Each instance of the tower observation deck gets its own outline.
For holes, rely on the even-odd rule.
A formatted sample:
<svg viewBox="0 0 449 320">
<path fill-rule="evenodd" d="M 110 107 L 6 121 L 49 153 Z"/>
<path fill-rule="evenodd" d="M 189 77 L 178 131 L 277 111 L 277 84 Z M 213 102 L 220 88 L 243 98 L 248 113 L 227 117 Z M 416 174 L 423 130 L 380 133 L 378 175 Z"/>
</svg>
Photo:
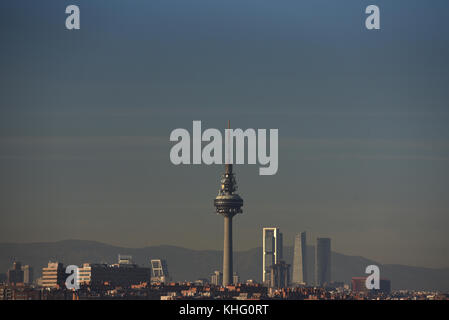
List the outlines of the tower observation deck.
<svg viewBox="0 0 449 320">
<path fill-rule="evenodd" d="M 220 188 L 217 196 L 214 201 L 214 205 L 216 209 L 216 214 L 221 214 L 224 218 L 224 239 L 223 262 L 223 286 L 226 286 L 232 283 L 233 271 L 233 260 L 232 237 L 232 218 L 237 214 L 242 213 L 243 199 L 236 193 L 237 185 L 230 159 L 227 159 L 225 166 L 225 173 L 222 175 Z M 229 123 L 227 128 L 230 128 Z"/>
</svg>

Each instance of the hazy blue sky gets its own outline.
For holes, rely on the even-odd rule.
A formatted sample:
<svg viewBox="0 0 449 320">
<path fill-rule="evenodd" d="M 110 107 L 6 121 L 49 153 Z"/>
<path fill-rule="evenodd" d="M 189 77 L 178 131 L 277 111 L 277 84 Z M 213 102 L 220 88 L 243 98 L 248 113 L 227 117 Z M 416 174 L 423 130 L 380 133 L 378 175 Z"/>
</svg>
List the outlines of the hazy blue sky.
<svg viewBox="0 0 449 320">
<path fill-rule="evenodd" d="M 258 176 L 258 166 L 236 166 L 240 194 L 245 199 L 244 214 L 236 217 L 234 239 L 236 251 L 261 245 L 262 226 L 280 226 L 287 244 L 292 244 L 295 233 L 306 230 L 313 236 L 331 236 L 333 250 L 348 254 L 360 255 L 382 262 L 449 268 L 449 4 L 448 0 L 420 1 L 305 0 L 301 1 L 226 0 L 72 1 L 5 1 L 0 1 L 0 242 L 52 241 L 71 238 L 95 240 L 127 246 L 170 244 L 199 249 L 222 249 L 223 219 L 214 213 L 213 202 L 219 187 L 220 166 L 173 166 L 169 159 L 169 133 L 178 126 L 191 130 L 192 120 L 202 120 L 204 127 L 221 128 L 229 118 L 234 128 L 279 128 L 280 142 L 278 175 Z M 365 7 L 373 2 L 381 7 L 381 31 L 364 30 Z M 78 3 L 81 10 L 81 31 L 65 30 L 65 6 Z"/>
</svg>

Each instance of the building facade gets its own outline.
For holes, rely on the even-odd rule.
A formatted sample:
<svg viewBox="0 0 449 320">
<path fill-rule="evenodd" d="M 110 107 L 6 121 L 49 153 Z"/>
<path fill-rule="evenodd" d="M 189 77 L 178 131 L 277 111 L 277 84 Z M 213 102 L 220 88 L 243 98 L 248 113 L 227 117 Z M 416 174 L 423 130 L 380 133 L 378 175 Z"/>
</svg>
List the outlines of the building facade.
<svg viewBox="0 0 449 320">
<path fill-rule="evenodd" d="M 7 282 L 8 284 L 12 284 L 23 283 L 24 281 L 24 273 L 20 262 L 15 261 L 13 264 L 12 268 L 7 271 Z"/>
<path fill-rule="evenodd" d="M 235 272 L 234 271 L 233 280 L 233 284 L 236 285 L 240 283 L 240 279 L 239 275 Z"/>
<path fill-rule="evenodd" d="M 21 268 L 23 272 L 23 280 L 24 284 L 32 284 L 34 280 L 34 271 L 32 267 L 28 265 L 25 265 L 21 267 Z"/>
<path fill-rule="evenodd" d="M 170 278 L 167 265 L 166 260 L 160 259 L 153 259 L 150 261 L 152 273 L 151 274 L 151 282 L 154 283 L 168 283 L 170 280 Z"/>
<path fill-rule="evenodd" d="M 285 263 L 284 261 L 281 261 L 271 266 L 270 283 L 270 287 L 275 289 L 286 288 L 290 286 L 290 265 Z"/>
<path fill-rule="evenodd" d="M 331 282 L 331 238 L 317 238 L 317 241 L 315 250 L 315 285 L 322 287 Z"/>
<path fill-rule="evenodd" d="M 283 246 L 282 241 L 282 234 L 279 230 L 279 228 L 273 227 L 268 227 L 263 229 L 263 258 L 262 265 L 263 271 L 262 276 L 262 280 L 265 285 L 269 285 L 271 280 L 270 281 L 271 273 L 271 267 L 282 260 L 282 250 Z"/>
<path fill-rule="evenodd" d="M 66 276 L 65 271 L 63 267 L 63 264 L 58 262 L 49 262 L 47 266 L 42 269 L 42 286 L 48 288 L 63 288 L 65 282 Z"/>
<path fill-rule="evenodd" d="M 121 265 L 132 265 L 133 263 L 132 256 L 130 255 L 125 255 L 119 254 L 118 257 L 118 264 Z"/>
<path fill-rule="evenodd" d="M 78 269 L 79 275 L 79 285 L 86 285 L 93 287 L 102 286 L 106 284 L 113 286 L 131 287 L 131 285 L 135 285 L 146 282 L 149 283 L 151 278 L 151 269 L 149 268 L 140 267 L 134 264 L 116 264 L 112 265 L 102 264 L 96 264 L 84 263 L 82 267 Z"/>
</svg>

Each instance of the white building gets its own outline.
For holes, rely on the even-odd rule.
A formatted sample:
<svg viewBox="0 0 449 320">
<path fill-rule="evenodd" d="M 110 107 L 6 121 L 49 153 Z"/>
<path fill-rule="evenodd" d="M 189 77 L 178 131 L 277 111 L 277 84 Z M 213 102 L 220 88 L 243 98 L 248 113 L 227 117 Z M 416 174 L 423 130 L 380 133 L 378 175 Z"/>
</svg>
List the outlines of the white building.
<svg viewBox="0 0 449 320">
<path fill-rule="evenodd" d="M 282 234 L 279 230 L 279 228 L 273 227 L 267 227 L 263 229 L 263 278 L 262 280 L 264 284 L 270 284 L 271 267 L 279 262 L 282 258 L 282 249 L 283 245 L 282 238 Z"/>
</svg>

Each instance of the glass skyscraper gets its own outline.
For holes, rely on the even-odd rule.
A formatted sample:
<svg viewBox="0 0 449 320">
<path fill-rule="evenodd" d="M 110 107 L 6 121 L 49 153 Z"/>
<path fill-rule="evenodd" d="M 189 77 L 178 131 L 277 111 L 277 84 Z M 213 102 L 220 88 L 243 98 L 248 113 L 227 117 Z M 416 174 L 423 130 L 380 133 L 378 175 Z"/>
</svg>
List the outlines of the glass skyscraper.
<svg viewBox="0 0 449 320">
<path fill-rule="evenodd" d="M 307 275 L 307 254 L 306 235 L 306 231 L 296 235 L 294 245 L 293 269 L 293 276 L 292 280 L 294 284 L 305 284 L 308 282 Z"/>
<path fill-rule="evenodd" d="M 330 283 L 331 279 L 331 238 L 317 238 L 315 257 L 315 284 L 322 287 Z"/>
<path fill-rule="evenodd" d="M 279 228 L 271 227 L 267 228 L 263 228 L 263 278 L 262 280 L 264 284 L 270 284 L 271 270 L 272 266 L 278 263 L 282 258 L 282 234 L 279 230 Z"/>
</svg>

